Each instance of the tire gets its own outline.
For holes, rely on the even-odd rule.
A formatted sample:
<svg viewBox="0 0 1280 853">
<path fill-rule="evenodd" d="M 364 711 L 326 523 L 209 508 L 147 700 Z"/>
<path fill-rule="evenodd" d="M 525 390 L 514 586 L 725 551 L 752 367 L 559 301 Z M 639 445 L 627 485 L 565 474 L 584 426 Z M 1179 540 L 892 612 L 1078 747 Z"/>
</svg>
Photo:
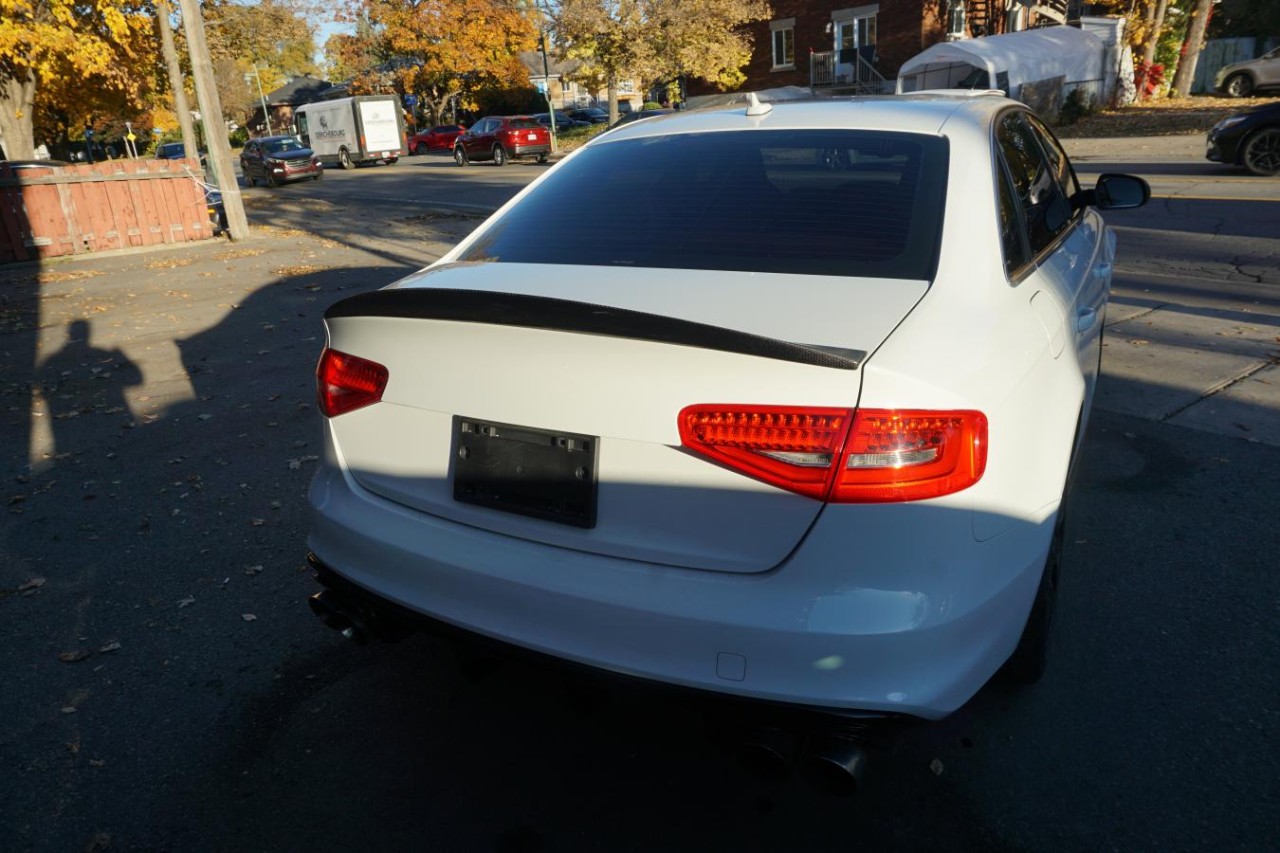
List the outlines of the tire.
<svg viewBox="0 0 1280 853">
<path fill-rule="evenodd" d="M 549 159 L 549 155 L 545 153 L 538 155 L 537 162 L 541 164 L 547 163 Z"/>
<path fill-rule="evenodd" d="M 469 165 L 469 161 L 463 146 L 456 146 L 454 149 L 454 160 L 457 166 L 462 167 Z"/>
<path fill-rule="evenodd" d="M 323 169 L 320 169 L 313 178 L 314 181 L 320 181 L 324 177 L 324 173 Z"/>
<path fill-rule="evenodd" d="M 1025 626 L 1017 646 L 1001 671 L 1004 678 L 1013 684 L 1029 685 L 1038 682 L 1043 676 L 1047 668 L 1060 572 L 1064 535 L 1063 513 L 1067 502 L 1064 495 L 1040 582 Z"/>
<path fill-rule="evenodd" d="M 242 164 L 242 172 L 247 183 L 249 187 L 256 187 L 256 180 Z"/>
<path fill-rule="evenodd" d="M 420 156 L 428 154 L 429 150 L 424 143 L 419 142 L 415 147 L 413 153 Z"/>
<path fill-rule="evenodd" d="M 495 166 L 502 167 L 506 165 L 508 161 L 508 158 L 504 148 L 500 145 L 495 145 L 492 152 L 493 161 Z"/>
<path fill-rule="evenodd" d="M 341 167 L 346 170 L 351 170 L 356 166 L 352 160 L 346 147 L 339 150 L 339 163 Z"/>
<path fill-rule="evenodd" d="M 394 165 L 398 162 L 399 158 L 397 157 L 393 157 L 386 160 L 386 165 L 390 166 Z"/>
<path fill-rule="evenodd" d="M 1257 131 L 1245 141 L 1242 151 L 1242 164 L 1253 174 L 1266 177 L 1274 176 L 1280 173 L 1280 128 L 1271 127 Z"/>
<path fill-rule="evenodd" d="M 1223 91 L 1230 97 L 1246 97 L 1250 95 L 1255 87 L 1252 79 L 1248 74 L 1242 73 L 1237 73 L 1228 78 L 1225 82 Z"/>
</svg>

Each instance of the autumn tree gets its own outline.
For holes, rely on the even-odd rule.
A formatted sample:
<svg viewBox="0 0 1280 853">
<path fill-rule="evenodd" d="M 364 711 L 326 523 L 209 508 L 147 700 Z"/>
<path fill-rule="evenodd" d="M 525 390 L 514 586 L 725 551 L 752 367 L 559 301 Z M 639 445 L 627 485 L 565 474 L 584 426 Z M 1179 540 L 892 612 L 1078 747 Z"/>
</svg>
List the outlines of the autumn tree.
<svg viewBox="0 0 1280 853">
<path fill-rule="evenodd" d="M 357 24 L 356 33 L 340 40 L 330 39 L 329 45 L 340 52 L 335 62 L 352 73 L 352 91 L 391 91 L 415 95 L 429 114 L 438 115 L 451 98 L 468 95 L 488 86 L 527 82 L 528 73 L 519 61 L 519 53 L 534 46 L 537 31 L 532 12 L 519 0 L 353 0 L 346 19 Z"/>
<path fill-rule="evenodd" d="M 18 159 L 34 157 L 36 116 L 44 114 L 46 127 L 60 127 L 64 137 L 70 127 L 93 121 L 99 108 L 108 100 L 115 100 L 111 107 L 137 107 L 157 76 L 152 17 L 148 10 L 132 0 L 4 0 L 0 7 L 0 132 L 9 158 Z"/>
<path fill-rule="evenodd" d="M 217 87 L 225 119 L 240 121 L 259 106 L 259 80 L 264 94 L 273 91 L 294 78 L 318 74 L 319 69 L 314 59 L 315 50 L 314 27 L 310 22 L 309 7 L 303 0 L 265 0 L 252 6 L 226 0 L 213 0 L 204 6 L 205 29 Z"/>
<path fill-rule="evenodd" d="M 594 75 L 609 82 L 611 113 L 616 113 L 616 83 L 633 78 L 647 88 L 655 82 L 683 75 L 700 77 L 727 91 L 746 80 L 741 69 L 751 57 L 752 43 L 743 25 L 772 17 L 772 11 L 766 0 L 562 0 L 553 14 L 556 34 L 568 56 L 584 62 L 583 76 Z"/>
</svg>

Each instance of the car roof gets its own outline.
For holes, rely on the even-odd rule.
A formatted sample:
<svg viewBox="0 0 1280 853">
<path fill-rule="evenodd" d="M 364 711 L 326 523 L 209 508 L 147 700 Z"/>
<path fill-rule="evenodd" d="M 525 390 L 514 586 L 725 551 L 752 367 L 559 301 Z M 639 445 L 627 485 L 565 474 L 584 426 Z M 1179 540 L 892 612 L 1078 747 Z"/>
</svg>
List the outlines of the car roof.
<svg viewBox="0 0 1280 853">
<path fill-rule="evenodd" d="M 948 134 L 963 125 L 985 130 L 998 112 L 1015 104 L 1000 93 L 976 90 L 945 90 L 913 93 L 907 95 L 809 99 L 761 105 L 766 111 L 748 117 L 745 102 L 731 106 L 677 111 L 619 125 L 609 132 L 598 137 L 600 144 L 608 144 L 630 138 L 677 133 L 707 132 L 757 128 L 792 129 L 853 128 L 920 133 L 938 136 L 949 122 Z"/>
</svg>

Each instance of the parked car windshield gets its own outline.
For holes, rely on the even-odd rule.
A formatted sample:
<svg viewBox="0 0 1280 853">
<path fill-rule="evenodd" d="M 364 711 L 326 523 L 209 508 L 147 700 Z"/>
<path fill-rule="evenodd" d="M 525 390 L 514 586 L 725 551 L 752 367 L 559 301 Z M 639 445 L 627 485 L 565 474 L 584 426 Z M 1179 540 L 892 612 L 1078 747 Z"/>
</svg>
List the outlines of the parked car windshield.
<svg viewBox="0 0 1280 853">
<path fill-rule="evenodd" d="M 905 133 L 826 130 L 778 130 L 665 135 L 588 146 L 547 176 L 521 203 L 508 211 L 461 256 L 460 260 L 773 272 L 929 280 L 935 271 L 946 189 L 948 145 L 943 138 Z M 553 234 L 572 234 L 573 240 L 547 239 Z"/>
<path fill-rule="evenodd" d="M 271 141 L 265 144 L 266 150 L 271 153 L 284 152 L 304 149 L 302 143 L 295 139 L 283 139 Z"/>
</svg>

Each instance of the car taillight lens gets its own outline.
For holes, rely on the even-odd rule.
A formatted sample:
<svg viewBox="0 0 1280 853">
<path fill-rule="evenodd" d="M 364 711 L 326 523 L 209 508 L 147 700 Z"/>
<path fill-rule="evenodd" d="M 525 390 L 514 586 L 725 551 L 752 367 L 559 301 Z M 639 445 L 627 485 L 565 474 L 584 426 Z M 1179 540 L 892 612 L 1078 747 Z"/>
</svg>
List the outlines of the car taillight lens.
<svg viewBox="0 0 1280 853">
<path fill-rule="evenodd" d="M 987 420 L 982 413 L 974 411 L 870 410 L 859 409 L 845 444 L 841 465 L 830 494 L 830 501 L 870 503 L 920 500 L 958 492 L 976 483 L 984 474 L 987 455 Z"/>
<path fill-rule="evenodd" d="M 683 445 L 691 450 L 765 482 L 812 498 L 841 503 L 875 503 L 920 500 L 957 492 L 979 481 L 985 469 L 987 448 L 987 418 L 977 411 L 885 410 L 796 407 L 695 405 L 681 410 L 678 424 Z"/>
<path fill-rule="evenodd" d="M 390 376 L 387 368 L 377 363 L 328 348 L 323 353 L 317 367 L 317 385 L 318 405 L 325 416 L 334 417 L 380 401 Z"/>
</svg>

